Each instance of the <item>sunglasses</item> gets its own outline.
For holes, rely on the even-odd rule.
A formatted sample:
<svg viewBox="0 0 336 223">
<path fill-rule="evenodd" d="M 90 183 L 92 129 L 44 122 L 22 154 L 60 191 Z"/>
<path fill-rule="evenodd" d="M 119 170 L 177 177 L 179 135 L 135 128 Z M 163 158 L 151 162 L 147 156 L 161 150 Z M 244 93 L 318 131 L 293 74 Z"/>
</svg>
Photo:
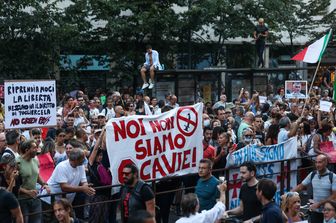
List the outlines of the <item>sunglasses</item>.
<svg viewBox="0 0 336 223">
<path fill-rule="evenodd" d="M 295 196 L 299 196 L 299 193 L 297 192 L 289 192 L 286 194 L 286 198 L 289 198 Z"/>
</svg>

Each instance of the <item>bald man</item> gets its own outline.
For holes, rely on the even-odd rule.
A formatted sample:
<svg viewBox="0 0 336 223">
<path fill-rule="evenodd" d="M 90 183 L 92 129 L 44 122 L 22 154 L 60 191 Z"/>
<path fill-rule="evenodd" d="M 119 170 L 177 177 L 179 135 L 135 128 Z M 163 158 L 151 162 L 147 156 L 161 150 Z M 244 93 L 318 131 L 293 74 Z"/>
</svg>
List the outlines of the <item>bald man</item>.
<svg viewBox="0 0 336 223">
<path fill-rule="evenodd" d="M 259 17 L 258 24 L 255 28 L 253 35 L 256 42 L 256 47 L 258 58 L 258 62 L 257 66 L 260 67 L 260 66 L 263 67 L 265 66 L 263 57 L 263 53 L 265 48 L 265 41 L 268 35 L 268 28 L 264 23 L 264 19 Z"/>
<path fill-rule="evenodd" d="M 297 185 L 292 191 L 299 192 L 306 189 L 309 184 L 312 186 L 313 192 L 313 204 L 310 205 L 311 215 L 310 214 L 311 222 L 318 223 L 323 223 L 323 213 L 322 211 L 324 202 L 328 200 L 336 200 L 336 175 L 332 172 L 327 169 L 328 161 L 328 156 L 321 154 L 316 157 L 315 166 L 316 170 L 312 172 L 303 180 L 301 184 Z"/>
</svg>

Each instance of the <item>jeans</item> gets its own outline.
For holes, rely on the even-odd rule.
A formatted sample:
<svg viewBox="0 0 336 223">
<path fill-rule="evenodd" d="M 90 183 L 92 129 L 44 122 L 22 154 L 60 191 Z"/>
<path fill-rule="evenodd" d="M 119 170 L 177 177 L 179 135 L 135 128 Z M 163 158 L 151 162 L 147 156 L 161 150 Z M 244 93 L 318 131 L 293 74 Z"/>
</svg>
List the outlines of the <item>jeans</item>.
<svg viewBox="0 0 336 223">
<path fill-rule="evenodd" d="M 263 54 L 265 47 L 265 42 L 263 41 L 257 41 L 256 43 L 256 47 L 258 58 L 258 68 L 261 64 L 263 68 L 264 66 Z"/>
<path fill-rule="evenodd" d="M 42 217 L 42 213 L 41 215 L 42 209 L 41 200 L 39 199 L 24 199 L 19 201 L 21 210 L 23 215 L 24 222 L 27 223 L 41 223 L 43 222 Z M 39 212 L 38 214 L 30 215 L 32 213 L 37 213 L 35 212 Z"/>
</svg>

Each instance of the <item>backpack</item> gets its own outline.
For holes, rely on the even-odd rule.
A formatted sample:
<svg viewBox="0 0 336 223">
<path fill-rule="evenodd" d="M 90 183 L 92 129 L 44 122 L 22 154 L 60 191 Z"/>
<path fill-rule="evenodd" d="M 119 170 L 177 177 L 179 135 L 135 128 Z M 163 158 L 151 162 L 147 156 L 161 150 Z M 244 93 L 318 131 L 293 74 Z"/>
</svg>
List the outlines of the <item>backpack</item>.
<svg viewBox="0 0 336 223">
<path fill-rule="evenodd" d="M 330 170 L 328 174 L 329 176 L 329 180 L 332 187 L 333 177 L 333 172 L 331 171 Z M 312 173 L 310 178 L 311 184 L 312 186 L 312 181 L 314 177 L 317 173 L 317 172 L 315 169 Z M 313 198 L 313 189 L 312 191 L 311 198 Z M 326 175 L 327 174 L 323 175 L 322 176 L 322 177 Z"/>
<path fill-rule="evenodd" d="M 307 140 L 306 145 L 306 150 L 305 148 L 306 153 L 308 153 L 312 147 L 311 145 L 312 143 L 312 139 L 313 141 L 314 136 L 318 134 L 320 136 L 318 133 L 314 133 L 316 134 L 311 134 Z"/>
<path fill-rule="evenodd" d="M 91 178 L 91 180 L 97 182 L 99 187 L 100 186 L 111 185 L 112 183 L 112 177 L 109 171 L 100 163 L 96 164 L 98 165 L 92 165 L 94 166 L 89 165 L 89 174 Z"/>
<path fill-rule="evenodd" d="M 98 174 L 99 178 L 99 182 L 103 185 L 112 185 L 112 177 L 110 173 L 102 164 L 98 164 L 97 169 Z"/>
<path fill-rule="evenodd" d="M 333 177 L 333 172 L 331 171 L 330 170 L 328 174 L 329 176 L 329 180 L 331 185 L 332 185 Z M 318 171 L 314 170 L 311 175 L 310 181 L 312 181 L 317 172 Z M 326 175 L 322 175 L 322 177 L 324 176 Z"/>
</svg>

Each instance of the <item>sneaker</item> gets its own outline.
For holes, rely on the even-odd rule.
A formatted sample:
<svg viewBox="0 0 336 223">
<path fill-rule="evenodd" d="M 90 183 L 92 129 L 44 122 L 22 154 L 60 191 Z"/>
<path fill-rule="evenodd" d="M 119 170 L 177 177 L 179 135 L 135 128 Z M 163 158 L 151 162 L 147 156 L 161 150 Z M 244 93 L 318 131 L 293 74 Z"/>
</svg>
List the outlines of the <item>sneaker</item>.
<svg viewBox="0 0 336 223">
<path fill-rule="evenodd" d="M 154 85 L 155 84 L 151 82 L 149 85 L 148 89 L 153 89 Z"/>
<path fill-rule="evenodd" d="M 147 82 L 143 84 L 142 89 L 142 90 L 146 89 L 149 85 Z"/>
</svg>

